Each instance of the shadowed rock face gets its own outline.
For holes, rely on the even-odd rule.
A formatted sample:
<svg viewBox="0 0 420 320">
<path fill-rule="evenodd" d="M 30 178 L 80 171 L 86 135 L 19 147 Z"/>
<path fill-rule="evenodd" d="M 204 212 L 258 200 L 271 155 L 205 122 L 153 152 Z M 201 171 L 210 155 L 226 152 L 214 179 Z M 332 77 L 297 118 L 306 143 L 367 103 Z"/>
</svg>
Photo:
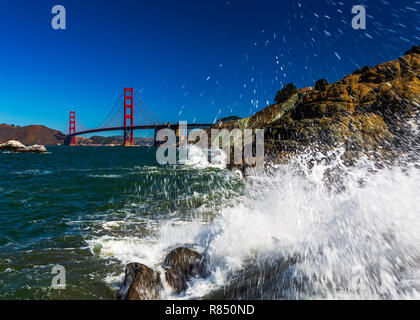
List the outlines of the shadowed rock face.
<svg viewBox="0 0 420 320">
<path fill-rule="evenodd" d="M 140 263 L 129 263 L 126 267 L 125 277 L 123 286 L 117 295 L 117 299 L 122 300 L 154 300 L 159 298 L 159 294 L 163 287 L 160 278 L 160 273 Z"/>
</svg>

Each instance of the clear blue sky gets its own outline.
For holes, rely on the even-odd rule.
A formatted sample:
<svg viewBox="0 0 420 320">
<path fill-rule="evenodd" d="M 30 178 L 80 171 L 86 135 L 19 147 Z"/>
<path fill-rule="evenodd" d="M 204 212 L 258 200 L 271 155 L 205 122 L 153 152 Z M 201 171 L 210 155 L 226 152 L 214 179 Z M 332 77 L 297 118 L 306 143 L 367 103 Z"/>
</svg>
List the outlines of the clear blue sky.
<svg viewBox="0 0 420 320">
<path fill-rule="evenodd" d="M 169 0 L 165 1 L 103 0 L 1 0 L 0 6 L 0 122 L 20 125 L 41 124 L 63 131 L 68 120 L 68 113 L 72 108 L 87 127 L 96 127 L 109 112 L 124 87 L 133 87 L 141 92 L 141 97 L 161 120 L 174 122 L 180 120 L 208 122 L 223 116 L 248 116 L 272 102 L 276 92 L 291 81 L 299 87 L 311 86 L 319 77 L 334 82 L 363 65 L 374 65 L 399 57 L 412 46 L 420 44 L 420 0 L 337 1 L 293 0 Z M 365 4 L 368 16 L 366 30 L 353 30 L 351 26 L 351 7 L 356 4 Z M 53 30 L 51 26 L 51 8 L 56 4 L 64 5 L 67 11 L 67 30 Z"/>
</svg>

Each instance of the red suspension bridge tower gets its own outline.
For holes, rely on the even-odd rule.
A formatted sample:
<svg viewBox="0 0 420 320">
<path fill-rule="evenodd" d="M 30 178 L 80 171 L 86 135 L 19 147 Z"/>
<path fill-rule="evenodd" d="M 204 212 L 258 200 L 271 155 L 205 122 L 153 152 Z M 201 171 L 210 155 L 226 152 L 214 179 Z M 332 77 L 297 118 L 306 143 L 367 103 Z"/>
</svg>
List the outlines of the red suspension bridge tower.
<svg viewBox="0 0 420 320">
<path fill-rule="evenodd" d="M 76 138 L 74 134 L 76 133 L 76 118 L 75 114 L 77 114 L 73 111 L 71 111 L 70 114 L 69 130 L 69 134 L 71 137 L 69 144 L 71 146 L 75 146 L 76 144 Z"/>
<path fill-rule="evenodd" d="M 124 91 L 124 127 L 127 129 L 124 129 L 124 141 L 123 145 L 126 146 L 134 146 L 133 129 L 134 122 L 133 119 L 133 103 L 134 105 L 133 96 L 133 88 L 125 88 Z"/>
</svg>

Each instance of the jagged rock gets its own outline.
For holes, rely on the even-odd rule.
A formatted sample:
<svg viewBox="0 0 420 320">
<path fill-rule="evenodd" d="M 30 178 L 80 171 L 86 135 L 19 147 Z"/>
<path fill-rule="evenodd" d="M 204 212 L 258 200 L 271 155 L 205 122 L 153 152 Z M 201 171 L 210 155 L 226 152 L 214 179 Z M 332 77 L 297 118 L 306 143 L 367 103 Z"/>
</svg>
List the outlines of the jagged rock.
<svg viewBox="0 0 420 320">
<path fill-rule="evenodd" d="M 20 142 L 15 140 L 10 140 L 10 141 L 0 144 L 0 150 L 2 150 L 16 152 L 38 153 L 43 153 L 47 152 L 47 150 L 44 146 L 40 145 L 36 145 L 30 146 L 27 147 Z"/>
<path fill-rule="evenodd" d="M 197 252 L 185 247 L 181 247 L 173 250 L 168 254 L 164 261 L 162 266 L 164 267 L 166 280 L 176 293 L 186 290 L 188 281 L 192 278 L 199 277 L 206 277 L 206 262 L 203 256 Z"/>
<path fill-rule="evenodd" d="M 140 263 L 129 263 L 126 267 L 125 277 L 123 286 L 117 295 L 117 299 L 122 300 L 154 300 L 159 298 L 160 292 L 163 287 L 160 278 L 160 273 Z"/>
<path fill-rule="evenodd" d="M 324 85 L 321 90 L 298 91 L 298 93 L 291 96 L 286 101 L 268 106 L 251 117 L 223 124 L 220 129 L 227 128 L 254 129 L 263 128 L 265 133 L 264 139 L 266 159 L 274 161 L 280 155 L 282 160 L 315 144 L 322 147 L 343 146 L 349 151 L 376 151 L 382 149 L 388 150 L 399 149 L 415 141 L 410 134 L 409 120 L 417 121 L 420 114 L 420 53 L 418 47 L 414 48 L 401 58 L 372 67 L 365 67 L 334 83 Z"/>
</svg>

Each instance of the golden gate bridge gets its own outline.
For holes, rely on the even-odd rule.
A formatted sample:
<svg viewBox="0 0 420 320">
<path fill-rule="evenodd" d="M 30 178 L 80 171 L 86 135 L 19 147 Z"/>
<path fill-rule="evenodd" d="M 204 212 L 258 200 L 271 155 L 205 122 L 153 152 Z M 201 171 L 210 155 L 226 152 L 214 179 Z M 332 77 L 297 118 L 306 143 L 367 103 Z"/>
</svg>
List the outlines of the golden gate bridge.
<svg viewBox="0 0 420 320">
<path fill-rule="evenodd" d="M 123 146 L 134 146 L 134 130 L 154 130 L 154 142 L 156 145 L 156 136 L 158 131 L 162 129 L 168 128 L 176 130 L 178 137 L 180 125 L 176 123 L 172 124 L 169 122 L 165 123 L 159 120 L 147 106 L 132 88 L 125 88 L 113 107 L 104 120 L 96 128 L 90 129 L 85 126 L 77 117 L 75 111 L 70 111 L 68 133 L 65 139 L 65 145 L 76 146 L 76 136 L 81 135 L 101 132 L 116 131 L 123 131 L 124 135 Z M 188 124 L 188 129 L 201 128 L 207 128 L 213 124 L 197 123 Z M 135 112 L 140 111 L 138 116 L 135 117 Z M 143 108 L 137 103 L 140 102 Z"/>
</svg>

